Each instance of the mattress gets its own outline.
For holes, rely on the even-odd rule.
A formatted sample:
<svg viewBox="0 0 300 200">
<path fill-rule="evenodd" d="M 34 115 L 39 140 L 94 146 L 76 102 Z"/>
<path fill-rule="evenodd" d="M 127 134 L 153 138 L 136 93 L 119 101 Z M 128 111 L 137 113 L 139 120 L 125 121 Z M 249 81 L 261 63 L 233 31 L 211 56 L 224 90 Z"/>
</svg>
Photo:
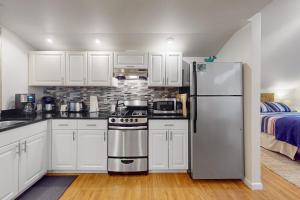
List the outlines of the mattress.
<svg viewBox="0 0 300 200">
<path fill-rule="evenodd" d="M 261 146 L 266 149 L 283 154 L 287 156 L 293 160 L 295 160 L 295 156 L 298 154 L 300 154 L 300 148 L 297 147 L 286 142 L 281 141 L 276 139 L 274 135 L 267 134 L 262 132 L 261 137 Z"/>
<path fill-rule="evenodd" d="M 275 136 L 276 140 L 278 140 L 292 145 L 296 147 L 300 148 L 300 113 L 298 112 L 283 112 L 279 113 L 262 113 L 261 116 L 261 131 L 262 133 L 270 135 Z"/>
</svg>

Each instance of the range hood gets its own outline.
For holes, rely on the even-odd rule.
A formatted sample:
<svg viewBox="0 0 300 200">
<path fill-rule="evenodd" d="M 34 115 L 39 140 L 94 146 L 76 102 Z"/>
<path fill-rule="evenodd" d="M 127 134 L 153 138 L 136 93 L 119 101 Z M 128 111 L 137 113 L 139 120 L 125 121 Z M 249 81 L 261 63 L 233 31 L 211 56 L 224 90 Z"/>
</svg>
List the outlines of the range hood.
<svg viewBox="0 0 300 200">
<path fill-rule="evenodd" d="M 114 68 L 113 73 L 114 78 L 118 79 L 119 80 L 147 80 L 148 78 L 148 71 L 147 69 L 135 68 Z"/>
</svg>

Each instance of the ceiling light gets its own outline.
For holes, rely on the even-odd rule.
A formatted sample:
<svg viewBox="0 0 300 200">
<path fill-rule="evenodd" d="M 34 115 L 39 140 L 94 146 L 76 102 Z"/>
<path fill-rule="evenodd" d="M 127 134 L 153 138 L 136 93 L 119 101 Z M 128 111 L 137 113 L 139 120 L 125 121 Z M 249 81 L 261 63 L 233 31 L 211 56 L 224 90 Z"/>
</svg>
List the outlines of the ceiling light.
<svg viewBox="0 0 300 200">
<path fill-rule="evenodd" d="M 100 39 L 96 39 L 95 42 L 96 44 L 100 44 L 101 42 L 101 40 Z"/>
<path fill-rule="evenodd" d="M 46 39 L 47 43 L 52 44 L 53 42 L 54 41 L 50 38 L 48 38 Z"/>
<path fill-rule="evenodd" d="M 171 37 L 170 37 L 168 38 L 167 39 L 167 44 L 172 45 L 173 44 L 175 39 Z"/>
</svg>

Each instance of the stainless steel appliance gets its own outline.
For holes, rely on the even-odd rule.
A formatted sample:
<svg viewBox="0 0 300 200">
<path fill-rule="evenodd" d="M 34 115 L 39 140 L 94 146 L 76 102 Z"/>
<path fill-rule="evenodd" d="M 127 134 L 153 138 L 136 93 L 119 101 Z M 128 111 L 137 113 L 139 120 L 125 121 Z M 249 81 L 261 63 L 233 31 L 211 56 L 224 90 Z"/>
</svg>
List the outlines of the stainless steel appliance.
<svg viewBox="0 0 300 200">
<path fill-rule="evenodd" d="M 116 112 L 111 115 L 108 120 L 108 173 L 148 173 L 148 131 L 147 106 L 147 101 L 125 101 L 124 104 L 128 109 Z"/>
<path fill-rule="evenodd" d="M 198 63 L 194 62 L 191 66 L 190 100 L 191 104 L 191 128 L 189 142 L 189 150 L 190 156 L 189 171 L 193 179 L 242 179 L 244 176 L 244 149 L 243 112 L 243 69 L 241 63 Z"/>
<path fill-rule="evenodd" d="M 153 99 L 153 113 L 156 114 L 177 114 L 177 102 L 176 98 L 155 98 L 157 99 Z"/>
<path fill-rule="evenodd" d="M 73 102 L 69 102 L 68 109 L 69 112 L 84 112 L 86 107 L 85 108 L 85 104 L 82 102 L 75 102 L 71 101 Z"/>
<path fill-rule="evenodd" d="M 55 98 L 51 96 L 46 96 L 42 97 L 42 108 L 43 112 L 55 112 L 56 108 Z"/>
<path fill-rule="evenodd" d="M 21 110 L 22 112 L 30 114 L 35 112 L 35 94 L 16 94 L 15 97 L 15 107 L 17 110 Z"/>
</svg>

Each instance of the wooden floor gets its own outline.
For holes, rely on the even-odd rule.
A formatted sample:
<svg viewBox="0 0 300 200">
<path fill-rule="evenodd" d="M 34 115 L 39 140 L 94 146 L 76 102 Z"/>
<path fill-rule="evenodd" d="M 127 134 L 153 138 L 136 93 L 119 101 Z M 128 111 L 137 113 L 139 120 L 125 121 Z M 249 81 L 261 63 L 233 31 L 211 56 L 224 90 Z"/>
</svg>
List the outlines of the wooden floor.
<svg viewBox="0 0 300 200">
<path fill-rule="evenodd" d="M 187 174 L 150 174 L 147 176 L 110 176 L 106 174 L 82 174 L 77 178 L 63 195 L 60 200 L 84 200 L 88 199 L 99 200 L 112 200 L 116 199 L 129 200 L 161 200 L 165 199 L 174 200 L 228 200 L 246 200 L 250 199 L 261 200 L 300 200 L 300 189 L 286 181 L 265 167 L 262 167 L 262 175 L 264 187 L 263 191 L 252 191 L 245 186 L 242 181 L 192 181 Z"/>
</svg>

